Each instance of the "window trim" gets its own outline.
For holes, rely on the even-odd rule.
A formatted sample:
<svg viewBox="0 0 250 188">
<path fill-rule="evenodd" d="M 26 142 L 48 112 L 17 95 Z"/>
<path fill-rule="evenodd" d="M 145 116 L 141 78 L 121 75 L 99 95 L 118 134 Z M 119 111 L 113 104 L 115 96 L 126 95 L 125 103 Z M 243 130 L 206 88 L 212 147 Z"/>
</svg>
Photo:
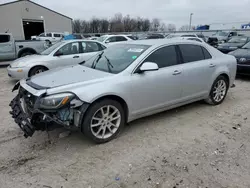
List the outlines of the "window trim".
<svg viewBox="0 0 250 188">
<path fill-rule="evenodd" d="M 161 48 L 171 46 L 175 46 L 176 53 L 177 59 L 177 64 L 175 65 L 165 67 L 161 68 L 158 69 L 161 70 L 171 67 L 176 66 L 177 66 L 182 64 L 180 60 L 181 60 L 180 57 L 180 55 L 177 48 L 178 46 L 178 44 L 166 44 L 168 45 L 163 45 L 159 46 L 147 54 L 148 55 L 144 57 L 137 65 L 133 70 L 131 74 L 131 75 L 136 74 L 137 74 L 137 72 L 139 68 L 148 57 L 153 53 Z"/>
</svg>

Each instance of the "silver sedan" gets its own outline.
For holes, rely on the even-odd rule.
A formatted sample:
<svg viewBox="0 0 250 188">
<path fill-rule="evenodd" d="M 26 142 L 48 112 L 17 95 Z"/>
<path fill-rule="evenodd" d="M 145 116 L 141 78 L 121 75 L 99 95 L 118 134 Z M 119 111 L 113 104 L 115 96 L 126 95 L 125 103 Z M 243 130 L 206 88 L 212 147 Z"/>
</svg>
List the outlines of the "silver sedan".
<svg viewBox="0 0 250 188">
<path fill-rule="evenodd" d="M 23 57 L 16 60 L 10 64 L 7 68 L 8 74 L 11 78 L 19 80 L 23 78 L 27 78 L 42 72 L 59 67 L 73 65 L 86 61 L 100 51 L 107 49 L 105 45 L 97 41 L 83 40 L 71 40 L 59 42 L 55 44 L 51 47 L 44 51 L 40 54 L 28 56 Z"/>
<path fill-rule="evenodd" d="M 19 88 L 18 94 L 12 101 L 10 105 L 12 108 L 12 116 L 23 131 L 26 137 L 32 136 L 35 130 L 46 130 L 45 125 L 49 125 L 50 130 L 53 126 L 51 121 L 68 128 L 76 128 L 97 143 L 103 143 L 109 141 L 114 138 L 119 134 L 126 123 L 136 119 L 200 100 L 205 100 L 207 103 L 215 105 L 222 103 L 226 96 L 228 90 L 234 83 L 236 72 L 236 59 L 232 56 L 223 54 L 214 48 L 204 43 L 186 40 L 167 40 L 144 40 L 124 43 L 111 46 L 101 53 L 85 62 L 85 64 L 65 68 L 60 70 L 48 71 L 30 78 L 27 80 L 23 80 L 14 87 L 14 91 Z"/>
</svg>

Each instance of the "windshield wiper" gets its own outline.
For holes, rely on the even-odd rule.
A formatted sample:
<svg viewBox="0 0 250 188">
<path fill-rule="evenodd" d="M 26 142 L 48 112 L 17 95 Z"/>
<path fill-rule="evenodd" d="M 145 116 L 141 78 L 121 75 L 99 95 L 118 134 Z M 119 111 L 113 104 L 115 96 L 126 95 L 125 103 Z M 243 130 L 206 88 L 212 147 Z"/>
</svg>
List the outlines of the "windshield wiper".
<svg viewBox="0 0 250 188">
<path fill-rule="evenodd" d="M 109 72 L 112 73 L 111 69 L 112 67 L 113 69 L 113 66 L 109 59 L 108 60 L 107 56 L 104 56 L 107 61 L 107 64 Z M 111 67 L 111 68 L 110 68 L 110 67 Z"/>
<path fill-rule="evenodd" d="M 101 58 L 104 52 L 105 51 L 102 51 L 93 62 L 91 66 L 91 68 L 94 68 L 94 70 L 97 64 Z"/>
</svg>

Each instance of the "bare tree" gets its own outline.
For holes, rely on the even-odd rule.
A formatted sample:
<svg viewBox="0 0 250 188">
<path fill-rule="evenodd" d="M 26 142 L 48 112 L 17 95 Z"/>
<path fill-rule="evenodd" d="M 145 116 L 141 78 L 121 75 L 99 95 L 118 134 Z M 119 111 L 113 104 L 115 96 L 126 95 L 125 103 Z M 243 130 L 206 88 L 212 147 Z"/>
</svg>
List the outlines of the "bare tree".
<svg viewBox="0 0 250 188">
<path fill-rule="evenodd" d="M 161 23 L 159 30 L 162 32 L 166 31 L 166 27 L 165 23 Z"/>
<path fill-rule="evenodd" d="M 140 31 L 149 31 L 150 27 L 150 20 L 148 19 L 144 19 L 142 23 L 142 30 Z"/>
<path fill-rule="evenodd" d="M 109 21 L 105 19 L 101 19 L 103 20 L 100 20 L 100 31 L 98 32 L 104 33 L 108 32 L 109 26 Z"/>
<path fill-rule="evenodd" d="M 111 31 L 116 32 L 122 32 L 124 31 L 124 27 L 123 22 L 122 23 L 123 18 L 121 13 L 117 13 L 117 15 L 116 13 L 112 19 L 111 19 L 110 23 L 110 27 Z"/>
<path fill-rule="evenodd" d="M 73 21 L 73 32 L 76 33 L 95 33 L 116 32 L 132 32 L 149 31 L 150 29 L 154 31 L 159 31 L 157 30 L 165 31 L 166 27 L 165 23 L 161 23 L 159 19 L 155 18 L 154 18 L 151 23 L 150 20 L 145 18 L 138 17 L 136 18 L 132 18 L 128 15 L 124 17 L 123 17 L 121 13 L 117 13 L 109 20 L 105 19 L 93 18 L 92 19 L 88 21 L 86 20 L 82 20 L 78 19 Z M 172 24 L 173 25 L 171 30 L 175 30 L 175 26 Z"/>
<path fill-rule="evenodd" d="M 73 22 L 73 33 L 80 33 L 81 31 L 81 20 L 79 19 L 75 20 Z"/>
<path fill-rule="evenodd" d="M 127 32 L 131 32 L 132 30 L 131 23 L 131 19 L 129 15 L 125 16 L 123 19 L 124 31 Z"/>
<path fill-rule="evenodd" d="M 166 28 L 167 31 L 176 31 L 176 27 L 175 24 L 168 24 Z"/>
<path fill-rule="evenodd" d="M 160 24 L 160 22 L 158 18 L 154 18 L 151 23 L 152 30 L 154 31 L 158 31 Z"/>
<path fill-rule="evenodd" d="M 180 31 L 188 31 L 189 29 L 189 25 L 184 25 L 180 27 L 179 30 Z"/>
</svg>

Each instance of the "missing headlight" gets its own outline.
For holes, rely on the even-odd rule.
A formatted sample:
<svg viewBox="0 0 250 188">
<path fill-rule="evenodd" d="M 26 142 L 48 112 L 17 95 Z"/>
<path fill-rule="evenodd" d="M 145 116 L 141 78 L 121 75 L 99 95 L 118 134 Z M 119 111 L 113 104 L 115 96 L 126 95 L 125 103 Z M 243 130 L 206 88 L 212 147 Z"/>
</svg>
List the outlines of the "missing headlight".
<svg viewBox="0 0 250 188">
<path fill-rule="evenodd" d="M 73 123 L 74 110 L 70 108 L 63 108 L 65 109 L 58 110 L 57 115 L 56 115 L 58 119 L 62 121 L 63 122 L 68 125 L 72 125 Z"/>
</svg>

